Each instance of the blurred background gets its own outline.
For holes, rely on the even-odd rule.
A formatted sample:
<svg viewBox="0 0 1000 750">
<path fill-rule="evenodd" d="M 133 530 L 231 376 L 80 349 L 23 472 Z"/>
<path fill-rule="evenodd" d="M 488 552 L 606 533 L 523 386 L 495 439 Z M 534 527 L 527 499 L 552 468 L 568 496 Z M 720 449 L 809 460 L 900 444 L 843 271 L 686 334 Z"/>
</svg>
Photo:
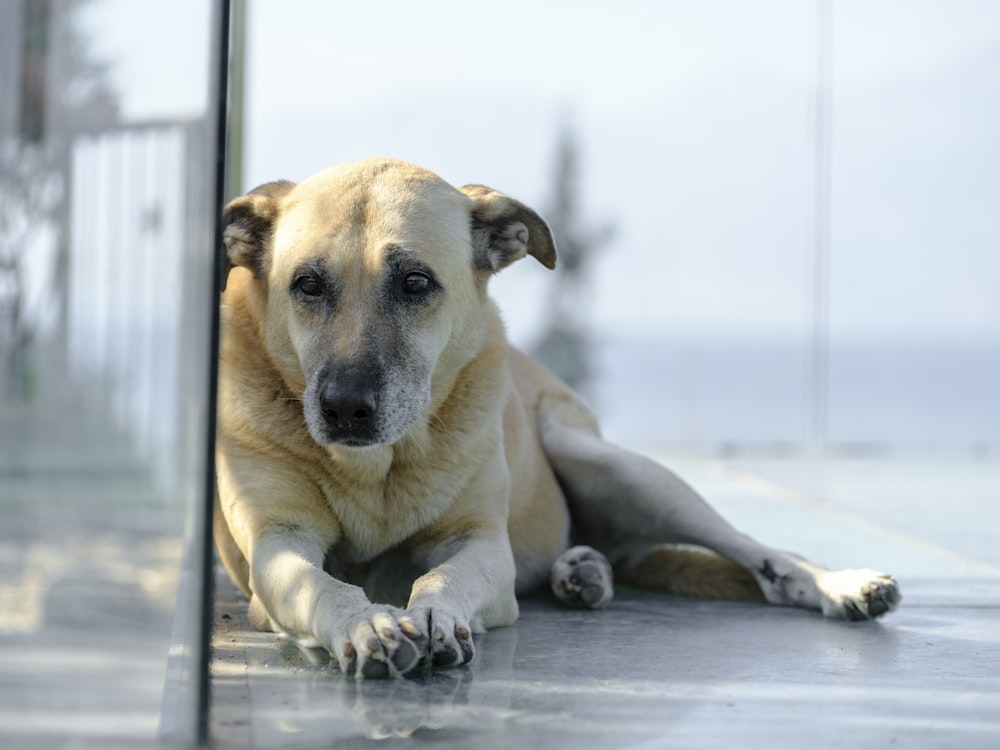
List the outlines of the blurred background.
<svg viewBox="0 0 1000 750">
<path fill-rule="evenodd" d="M 1000 252 L 1000 179 L 1000 7 L 990 1 L 624 2 L 611 11 L 601 2 L 506 3 L 502 15 L 456 2 L 348 4 L 253 0 L 245 18 L 244 118 L 236 151 L 244 156 L 240 190 L 277 178 L 297 180 L 335 163 L 381 154 L 418 162 L 456 184 L 482 182 L 521 198 L 548 217 L 560 236 L 564 263 L 555 275 L 525 262 L 497 277 L 494 286 L 514 341 L 548 359 L 586 391 L 616 441 L 708 451 L 786 450 L 817 443 L 855 452 L 915 446 L 990 453 L 1000 437 Z M 192 0 L 150 5 L 117 0 L 90 0 L 76 13 L 92 71 L 89 117 L 145 127 L 164 118 L 192 117 L 205 108 L 205 47 L 189 37 L 204 25 L 205 6 Z M 20 334 L 54 332 L 61 322 L 51 303 L 52 262 L 21 262 Z M 145 216 L 145 233 L 179 229 L 162 208 Z"/>
<path fill-rule="evenodd" d="M 657 452 L 716 458 L 956 456 L 990 465 L 1000 447 L 1000 5 L 990 0 L 727 0 L 507 2 L 498 7 L 441 0 L 360 3 L 250 0 L 237 26 L 231 188 L 236 193 L 277 178 L 298 180 L 335 163 L 382 154 L 420 163 L 457 185 L 482 182 L 524 200 L 550 220 L 560 245 L 562 262 L 555 274 L 528 260 L 504 271 L 492 283 L 514 341 L 551 364 L 588 395 L 613 440 Z M 189 509 L 203 498 L 209 398 L 214 140 L 213 5 L 197 0 L 0 0 L 0 638 L 0 734 L 7 740 L 85 735 L 103 746 L 130 745 L 155 733 Z M 116 675 L 90 691 L 96 664 Z"/>
<path fill-rule="evenodd" d="M 277 178 L 298 180 L 334 163 L 381 154 L 426 165 L 455 184 L 486 183 L 534 205 L 556 225 L 566 261 L 570 237 L 583 260 L 552 274 L 526 263 L 507 271 L 493 285 L 515 341 L 553 361 L 588 393 L 612 438 L 631 444 L 682 446 L 700 451 L 793 451 L 806 444 L 862 453 L 907 447 L 990 452 L 1000 436 L 1000 305 L 999 221 L 1000 9 L 992 2 L 623 2 L 612 11 L 601 2 L 506 3 L 502 15 L 457 2 L 344 4 L 255 0 L 247 14 L 243 189 Z M 106 57 L 170 60 L 169 66 L 126 64 L 109 71 L 125 119 L 140 120 L 198 107 L 200 93 L 179 84 L 178 71 L 199 61 L 170 51 L 201 4 L 173 3 L 158 42 L 126 31 L 149 11 L 110 1 L 93 4 L 91 22 L 106 40 Z"/>
</svg>

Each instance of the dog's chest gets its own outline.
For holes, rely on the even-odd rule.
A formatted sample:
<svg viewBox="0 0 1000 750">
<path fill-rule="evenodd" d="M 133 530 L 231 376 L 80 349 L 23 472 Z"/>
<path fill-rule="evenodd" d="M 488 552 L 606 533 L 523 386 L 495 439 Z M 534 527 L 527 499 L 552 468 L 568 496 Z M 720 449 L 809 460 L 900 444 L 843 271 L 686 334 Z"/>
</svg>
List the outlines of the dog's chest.
<svg viewBox="0 0 1000 750">
<path fill-rule="evenodd" d="M 327 503 L 337 519 L 342 533 L 341 540 L 327 553 L 330 558 L 346 566 L 365 565 L 392 549 L 406 546 L 407 541 L 440 523 L 454 503 L 455 493 L 446 485 L 430 490 L 412 478 L 400 477 L 403 481 L 386 481 L 377 485 L 363 488 L 355 486 L 348 493 L 340 489 L 327 492 Z"/>
<path fill-rule="evenodd" d="M 476 516 L 483 493 L 472 491 L 488 457 L 500 456 L 495 437 L 488 428 L 465 431 L 465 440 L 456 445 L 449 434 L 429 435 L 424 439 L 357 453 L 330 449 L 327 461 L 322 464 L 325 476 L 322 482 L 326 503 L 338 522 L 342 538 L 328 553 L 348 566 L 368 564 L 386 552 L 397 548 L 405 553 L 419 541 L 423 545 L 432 539 L 447 540 L 451 531 L 449 524 L 457 517 Z"/>
</svg>

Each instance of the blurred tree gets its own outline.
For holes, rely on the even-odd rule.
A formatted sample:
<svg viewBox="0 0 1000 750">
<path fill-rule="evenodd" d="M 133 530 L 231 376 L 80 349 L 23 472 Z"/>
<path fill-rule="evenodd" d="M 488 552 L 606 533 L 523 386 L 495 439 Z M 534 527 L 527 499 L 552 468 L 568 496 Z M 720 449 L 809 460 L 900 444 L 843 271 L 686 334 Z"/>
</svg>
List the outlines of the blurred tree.
<svg viewBox="0 0 1000 750">
<path fill-rule="evenodd" d="M 72 140 L 79 135 L 105 130 L 118 123 L 118 102 L 108 77 L 108 66 L 93 57 L 80 24 L 79 13 L 89 0 L 4 0 L 0 13 L 10 65 L 6 77 L 11 85 L 0 91 L 0 351 L 7 356 L 0 380 L 9 379 L 15 393 L 30 389 L 30 377 L 25 367 L 26 350 L 33 336 L 35 323 L 25 309 L 28 302 L 25 288 L 27 256 L 32 247 L 31 239 L 44 225 L 55 229 L 55 256 L 46 303 L 56 306 L 60 320 L 64 312 L 67 285 L 68 257 L 66 189 Z"/>
<path fill-rule="evenodd" d="M 580 181 L 580 157 L 576 137 L 570 127 L 564 127 L 557 145 L 552 194 L 544 215 L 552 231 L 558 251 L 559 264 L 547 302 L 546 324 L 539 339 L 532 348 L 532 355 L 581 393 L 588 394 L 594 375 L 591 353 L 592 343 L 589 332 L 592 322 L 585 317 L 588 310 L 587 297 L 590 292 L 589 277 L 594 256 L 613 237 L 614 227 L 608 224 L 589 226 L 581 220 Z"/>
</svg>

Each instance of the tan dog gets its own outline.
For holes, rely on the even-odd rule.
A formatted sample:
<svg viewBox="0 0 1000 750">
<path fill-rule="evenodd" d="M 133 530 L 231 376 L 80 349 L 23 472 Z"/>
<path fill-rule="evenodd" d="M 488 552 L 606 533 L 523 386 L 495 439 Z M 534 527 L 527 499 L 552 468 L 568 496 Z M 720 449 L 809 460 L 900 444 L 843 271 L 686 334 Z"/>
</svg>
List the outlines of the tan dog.
<svg viewBox="0 0 1000 750">
<path fill-rule="evenodd" d="M 474 656 L 472 633 L 515 622 L 518 594 L 550 583 L 557 596 L 571 604 L 601 607 L 612 594 L 610 561 L 620 581 L 680 593 L 765 600 L 823 610 L 829 616 L 857 619 L 882 615 L 900 600 L 895 581 L 868 570 L 831 572 L 767 547 L 735 531 L 687 486 L 660 465 L 603 442 L 590 412 L 564 384 L 509 346 L 486 284 L 494 273 L 528 254 L 552 269 L 557 256 L 547 224 L 527 206 L 483 186 L 455 189 L 425 169 L 383 158 L 329 169 L 299 184 L 271 182 L 232 202 L 226 210 L 225 242 L 232 267 L 223 301 L 216 545 L 230 577 L 249 598 L 252 623 L 329 649 L 344 672 L 367 676 L 402 674 L 421 664 L 465 664 Z M 678 542 L 708 547 L 719 555 L 670 548 Z"/>
</svg>

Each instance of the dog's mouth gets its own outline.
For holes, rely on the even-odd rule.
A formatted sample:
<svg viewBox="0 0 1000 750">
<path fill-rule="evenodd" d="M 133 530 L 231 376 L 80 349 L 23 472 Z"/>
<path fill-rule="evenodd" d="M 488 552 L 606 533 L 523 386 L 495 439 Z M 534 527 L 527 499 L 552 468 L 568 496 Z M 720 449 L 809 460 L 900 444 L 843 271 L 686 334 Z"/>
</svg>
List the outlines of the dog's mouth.
<svg viewBox="0 0 1000 750">
<path fill-rule="evenodd" d="M 344 437 L 336 439 L 324 443 L 328 445 L 337 445 L 342 447 L 359 449 L 378 446 L 384 444 L 382 441 L 372 438 L 367 439 L 356 437 Z"/>
<path fill-rule="evenodd" d="M 356 425 L 351 423 L 315 415 L 313 410 L 306 409 L 306 424 L 313 439 L 321 445 L 336 445 L 353 448 L 360 448 L 376 446 L 390 441 L 385 439 L 381 431 L 373 424 Z"/>
<path fill-rule="evenodd" d="M 395 443 L 406 434 L 407 429 L 387 425 L 384 420 L 378 420 L 369 425 L 356 426 L 326 419 L 310 419 L 307 412 L 306 424 L 313 439 L 321 445 L 360 449 Z"/>
</svg>

